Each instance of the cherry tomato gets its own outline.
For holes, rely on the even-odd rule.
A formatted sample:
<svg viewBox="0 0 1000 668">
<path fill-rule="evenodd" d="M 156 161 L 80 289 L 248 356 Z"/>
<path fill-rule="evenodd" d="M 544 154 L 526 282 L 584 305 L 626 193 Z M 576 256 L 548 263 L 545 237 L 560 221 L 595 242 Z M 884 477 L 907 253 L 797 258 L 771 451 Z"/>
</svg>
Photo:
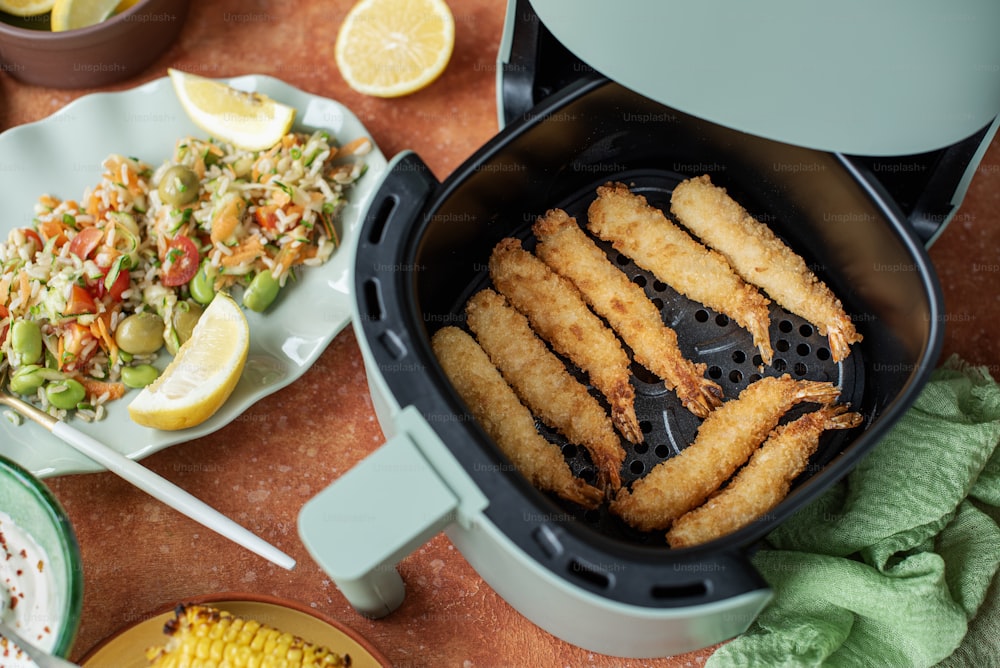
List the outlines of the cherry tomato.
<svg viewBox="0 0 1000 668">
<path fill-rule="evenodd" d="M 105 234 L 103 230 L 93 227 L 89 227 L 82 230 L 75 235 L 69 243 L 69 252 L 75 255 L 81 259 L 87 259 L 99 245 Z"/>
<path fill-rule="evenodd" d="M 106 286 L 106 278 L 111 269 L 105 270 L 103 276 L 94 284 L 94 290 L 98 298 L 102 298 L 108 294 L 114 302 L 119 302 L 122 298 L 122 293 L 129 288 L 130 282 L 130 274 L 128 270 L 121 268 L 118 273 L 109 289 Z"/>
<path fill-rule="evenodd" d="M 0 345 L 2 345 L 6 339 L 9 328 L 9 323 L 5 323 L 0 331 Z M 9 311 L 6 306 L 0 304 L 0 319 L 6 319 L 9 315 Z"/>
<path fill-rule="evenodd" d="M 28 228 L 22 228 L 22 231 L 26 239 L 33 242 L 36 246 L 36 250 L 41 250 L 44 246 L 41 238 L 35 230 Z"/>
<path fill-rule="evenodd" d="M 178 235 L 169 241 L 165 255 L 163 259 L 164 269 L 161 281 L 164 286 L 173 287 L 185 284 L 197 273 L 200 261 L 198 249 L 194 242 L 189 237 L 182 235 Z"/>
<path fill-rule="evenodd" d="M 66 304 L 65 315 L 70 316 L 83 314 L 96 313 L 97 309 L 94 299 L 90 293 L 84 288 L 73 284 L 70 297 Z"/>
</svg>

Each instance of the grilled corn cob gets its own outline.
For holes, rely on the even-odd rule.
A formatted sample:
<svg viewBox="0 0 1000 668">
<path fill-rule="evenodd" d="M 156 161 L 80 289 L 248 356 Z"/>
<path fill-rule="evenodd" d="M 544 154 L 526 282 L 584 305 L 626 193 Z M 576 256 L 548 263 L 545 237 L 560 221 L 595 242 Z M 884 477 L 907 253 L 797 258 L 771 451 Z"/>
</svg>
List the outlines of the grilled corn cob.
<svg viewBox="0 0 1000 668">
<path fill-rule="evenodd" d="M 152 668 L 345 668 L 351 664 L 349 655 L 341 655 L 323 647 L 311 644 L 294 635 L 271 628 L 251 619 L 243 619 L 223 610 L 201 605 L 179 605 L 175 611 L 175 617 L 165 624 L 164 633 L 169 637 L 163 646 L 152 647 L 145 652 Z"/>
</svg>

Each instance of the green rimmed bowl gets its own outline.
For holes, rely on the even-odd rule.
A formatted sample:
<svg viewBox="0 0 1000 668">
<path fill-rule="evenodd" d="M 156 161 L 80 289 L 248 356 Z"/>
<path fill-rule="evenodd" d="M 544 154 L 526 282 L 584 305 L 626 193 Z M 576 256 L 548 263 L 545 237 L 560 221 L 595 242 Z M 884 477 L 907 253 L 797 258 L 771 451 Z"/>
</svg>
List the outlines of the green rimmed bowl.
<svg viewBox="0 0 1000 668">
<path fill-rule="evenodd" d="M 66 512 L 45 484 L 19 465 L 0 455 L 0 512 L 10 517 L 16 525 L 30 535 L 47 554 L 46 568 L 55 575 L 57 605 L 51 624 L 55 637 L 52 653 L 65 657 L 70 653 L 78 629 L 83 597 L 83 576 L 81 555 L 76 536 Z"/>
</svg>

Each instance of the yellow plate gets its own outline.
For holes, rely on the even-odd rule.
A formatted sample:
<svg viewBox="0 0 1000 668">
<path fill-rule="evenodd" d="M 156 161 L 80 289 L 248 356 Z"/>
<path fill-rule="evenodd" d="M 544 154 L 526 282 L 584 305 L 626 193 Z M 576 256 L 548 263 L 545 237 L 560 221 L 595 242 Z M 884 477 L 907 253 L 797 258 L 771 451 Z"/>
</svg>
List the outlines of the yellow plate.
<svg viewBox="0 0 1000 668">
<path fill-rule="evenodd" d="M 182 603 L 211 605 L 241 617 L 255 619 L 264 624 L 299 636 L 309 642 L 322 645 L 339 653 L 350 655 L 352 668 L 381 668 L 391 664 L 372 644 L 355 631 L 337 621 L 323 616 L 301 604 L 266 596 L 235 594 L 186 599 Z M 164 623 L 173 617 L 173 605 L 163 611 L 117 633 L 88 652 L 81 662 L 82 668 L 147 668 L 148 664 L 144 654 L 148 647 L 162 643 L 164 639 L 163 630 Z"/>
</svg>

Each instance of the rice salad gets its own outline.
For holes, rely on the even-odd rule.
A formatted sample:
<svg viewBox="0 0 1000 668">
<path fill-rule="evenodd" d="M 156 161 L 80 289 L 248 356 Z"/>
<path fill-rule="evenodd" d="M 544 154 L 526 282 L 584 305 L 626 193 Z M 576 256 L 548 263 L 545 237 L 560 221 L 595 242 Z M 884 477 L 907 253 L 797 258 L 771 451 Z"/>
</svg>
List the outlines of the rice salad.
<svg viewBox="0 0 1000 668">
<path fill-rule="evenodd" d="M 0 247 L 0 368 L 6 368 L 9 389 L 54 416 L 99 420 L 105 415 L 105 403 L 153 381 L 158 373 L 153 363 L 164 349 L 172 355 L 189 336 L 198 317 L 217 292 L 241 288 L 244 308 L 264 312 L 301 268 L 324 264 L 338 247 L 336 224 L 348 187 L 362 175 L 371 143 L 366 137 L 338 147 L 326 131 L 288 133 L 269 150 L 248 151 L 214 140 L 185 137 L 176 142 L 172 157 L 156 168 L 136 158 L 113 154 L 104 159 L 101 180 L 78 200 L 42 195 L 36 202 L 32 226 L 13 229 Z"/>
</svg>

